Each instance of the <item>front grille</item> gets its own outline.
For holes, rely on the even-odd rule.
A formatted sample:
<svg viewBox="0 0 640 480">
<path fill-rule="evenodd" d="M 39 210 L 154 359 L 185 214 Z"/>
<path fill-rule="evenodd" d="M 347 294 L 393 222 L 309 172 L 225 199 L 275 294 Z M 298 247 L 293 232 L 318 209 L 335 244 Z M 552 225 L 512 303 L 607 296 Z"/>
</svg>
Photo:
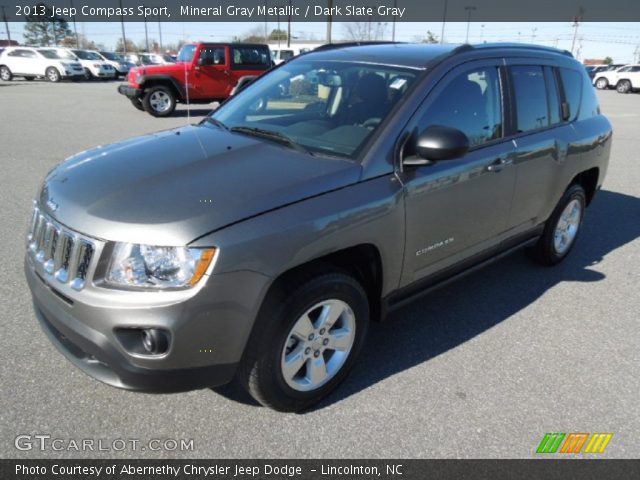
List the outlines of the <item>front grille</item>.
<svg viewBox="0 0 640 480">
<path fill-rule="evenodd" d="M 86 283 L 89 269 L 95 250 L 94 242 L 90 239 L 61 225 L 40 211 L 36 205 L 28 234 L 28 248 L 35 261 L 41 264 L 45 272 L 53 276 L 59 283 L 69 283 L 74 290 L 82 290 Z"/>
</svg>

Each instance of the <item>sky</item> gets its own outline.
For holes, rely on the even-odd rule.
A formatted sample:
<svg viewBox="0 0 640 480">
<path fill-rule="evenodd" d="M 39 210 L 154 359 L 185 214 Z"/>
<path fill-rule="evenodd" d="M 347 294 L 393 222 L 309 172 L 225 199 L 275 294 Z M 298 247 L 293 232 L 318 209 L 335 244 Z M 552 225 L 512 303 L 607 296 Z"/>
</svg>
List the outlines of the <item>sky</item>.
<svg viewBox="0 0 640 480">
<path fill-rule="evenodd" d="M 640 22 L 626 22 L 610 23 L 586 22 L 579 25 L 573 52 L 577 59 L 602 59 L 609 56 L 617 63 L 640 62 Z M 470 22 L 468 42 L 473 43 L 510 41 L 541 44 L 571 50 L 575 31 L 571 22 L 525 23 Z M 264 22 L 162 22 L 163 44 L 176 43 L 180 40 L 191 41 L 229 41 L 236 35 L 241 35 L 257 28 L 264 29 Z M 89 39 L 111 50 L 121 36 L 121 24 L 117 22 L 78 22 L 78 33 L 84 33 Z M 427 31 L 432 31 L 439 39 L 442 31 L 442 22 L 405 22 L 396 24 L 396 41 L 416 41 L 424 37 Z M 293 22 L 291 26 L 292 37 L 310 38 L 324 42 L 326 33 L 326 22 Z M 465 43 L 467 36 L 467 22 L 446 22 L 444 38 L 447 43 Z M 145 23 L 125 22 L 126 35 L 136 43 L 142 43 L 145 38 Z M 13 22 L 9 24 L 12 39 L 22 40 L 23 22 Z M 346 39 L 345 24 L 333 23 L 333 41 Z M 150 41 L 158 39 L 158 23 L 150 21 L 147 25 Z M 392 27 L 390 23 L 380 28 L 385 31 L 383 40 L 392 40 Z M 6 38 L 5 27 L 0 25 L 0 39 Z M 269 22 L 268 31 L 277 28 L 277 22 Z M 286 22 L 282 22 L 280 28 L 287 29 Z"/>
</svg>

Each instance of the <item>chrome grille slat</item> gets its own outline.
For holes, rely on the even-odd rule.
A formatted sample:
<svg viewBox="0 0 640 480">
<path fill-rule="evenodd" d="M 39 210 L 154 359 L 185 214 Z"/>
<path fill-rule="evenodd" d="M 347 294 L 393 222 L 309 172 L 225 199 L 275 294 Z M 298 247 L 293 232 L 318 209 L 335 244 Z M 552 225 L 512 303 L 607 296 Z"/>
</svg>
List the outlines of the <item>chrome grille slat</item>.
<svg viewBox="0 0 640 480">
<path fill-rule="evenodd" d="M 52 275 L 60 283 L 70 283 L 71 287 L 77 290 L 84 288 L 95 252 L 95 244 L 92 240 L 77 233 L 59 224 L 54 220 L 43 214 L 36 206 L 28 235 L 28 248 L 35 261 L 41 264 L 45 272 Z"/>
</svg>

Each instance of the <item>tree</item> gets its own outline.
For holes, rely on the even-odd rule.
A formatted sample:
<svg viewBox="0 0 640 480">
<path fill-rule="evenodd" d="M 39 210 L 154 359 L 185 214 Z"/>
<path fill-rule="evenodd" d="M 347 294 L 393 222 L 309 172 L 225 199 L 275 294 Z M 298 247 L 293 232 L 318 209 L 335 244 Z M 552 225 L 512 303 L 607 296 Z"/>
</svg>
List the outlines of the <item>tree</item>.
<svg viewBox="0 0 640 480">
<path fill-rule="evenodd" d="M 439 43 L 439 39 L 434 33 L 429 30 L 426 37 L 422 39 L 422 43 L 432 44 L 436 44 Z"/>
<path fill-rule="evenodd" d="M 269 35 L 269 40 L 282 41 L 286 41 L 288 36 L 287 31 L 280 29 L 273 29 Z"/>
<path fill-rule="evenodd" d="M 345 37 L 349 40 L 354 41 L 371 41 L 380 40 L 384 37 L 385 29 L 387 25 L 386 23 L 374 22 L 348 22 L 343 24 L 343 29 Z"/>
<path fill-rule="evenodd" d="M 48 46 L 57 44 L 67 37 L 72 35 L 67 22 L 63 17 L 54 16 L 53 8 L 42 4 L 38 4 L 37 9 L 38 13 L 43 7 L 45 10 L 45 15 L 28 15 L 24 27 L 23 36 L 27 45 Z"/>
<path fill-rule="evenodd" d="M 126 49 L 127 53 L 130 53 L 137 52 L 137 48 L 133 42 L 129 39 L 127 39 L 126 44 Z M 123 52 L 123 42 L 121 37 L 117 42 L 116 44 L 115 51 L 118 52 Z"/>
<path fill-rule="evenodd" d="M 95 43 L 82 34 L 78 34 L 77 42 L 78 48 L 83 49 L 94 50 L 98 49 Z M 60 42 L 61 46 L 71 48 L 76 48 L 76 39 L 75 35 L 71 35 L 66 37 Z"/>
<path fill-rule="evenodd" d="M 608 56 L 603 60 L 604 64 L 609 65 L 613 63 L 613 58 L 609 56 Z"/>
<path fill-rule="evenodd" d="M 234 43 L 260 43 L 265 41 L 264 32 L 264 28 L 261 26 L 256 26 L 251 29 L 240 36 L 236 36 L 232 39 Z"/>
</svg>

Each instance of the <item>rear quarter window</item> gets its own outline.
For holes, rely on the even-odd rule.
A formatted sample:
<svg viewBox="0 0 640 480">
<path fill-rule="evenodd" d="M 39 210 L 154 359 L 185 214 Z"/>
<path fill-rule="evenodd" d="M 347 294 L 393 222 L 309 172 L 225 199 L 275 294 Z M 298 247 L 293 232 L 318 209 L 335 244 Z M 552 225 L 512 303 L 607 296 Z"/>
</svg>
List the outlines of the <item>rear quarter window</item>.
<svg viewBox="0 0 640 480">
<path fill-rule="evenodd" d="M 582 75 L 582 96 L 578 116 L 578 120 L 594 117 L 600 114 L 600 109 L 598 99 L 594 88 L 588 76 L 586 75 Z"/>
<path fill-rule="evenodd" d="M 588 75 L 582 73 L 568 68 L 559 68 L 560 77 L 565 99 L 569 106 L 569 116 L 568 121 L 572 121 L 576 119 L 579 112 L 583 86 L 588 85 L 588 89 L 593 90 Z"/>
<path fill-rule="evenodd" d="M 238 47 L 234 46 L 232 49 L 232 68 L 243 70 L 264 70 L 270 68 L 271 64 L 271 57 L 268 49 L 254 46 L 244 46 Z"/>
</svg>

